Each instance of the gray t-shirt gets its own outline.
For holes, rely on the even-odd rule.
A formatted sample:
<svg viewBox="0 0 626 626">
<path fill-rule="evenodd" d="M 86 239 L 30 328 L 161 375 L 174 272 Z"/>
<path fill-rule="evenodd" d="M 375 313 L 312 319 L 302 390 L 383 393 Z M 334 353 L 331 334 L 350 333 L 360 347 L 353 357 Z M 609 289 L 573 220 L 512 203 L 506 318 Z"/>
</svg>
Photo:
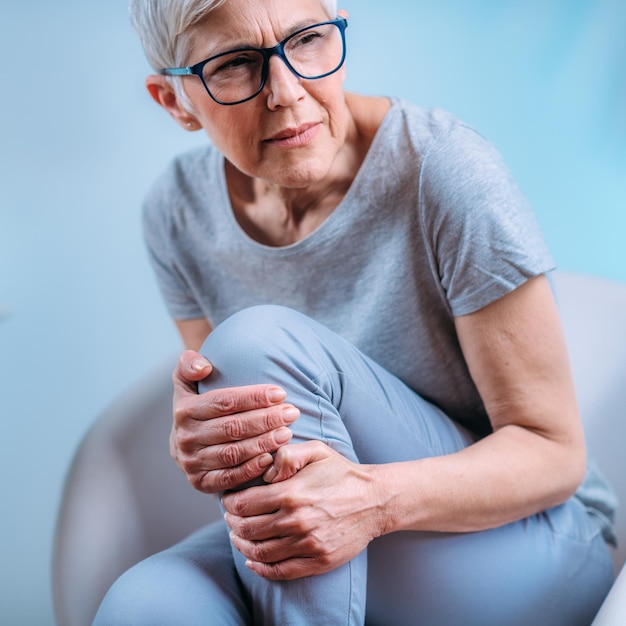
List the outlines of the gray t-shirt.
<svg viewBox="0 0 626 626">
<path fill-rule="evenodd" d="M 350 189 L 331 215 L 308 237 L 290 246 L 272 247 L 255 242 L 242 230 L 233 214 L 226 186 L 223 157 L 211 146 L 178 157 L 150 192 L 144 208 L 146 243 L 169 311 L 176 320 L 207 318 L 214 326 L 244 307 L 269 303 L 285 305 L 301 311 L 336 331 L 467 428 L 483 436 L 491 430 L 483 404 L 470 376 L 455 333 L 453 317 L 474 312 L 518 287 L 531 277 L 550 271 L 554 265 L 533 213 L 496 150 L 478 133 L 441 110 L 420 108 L 399 100 L 394 100 Z"/>
</svg>

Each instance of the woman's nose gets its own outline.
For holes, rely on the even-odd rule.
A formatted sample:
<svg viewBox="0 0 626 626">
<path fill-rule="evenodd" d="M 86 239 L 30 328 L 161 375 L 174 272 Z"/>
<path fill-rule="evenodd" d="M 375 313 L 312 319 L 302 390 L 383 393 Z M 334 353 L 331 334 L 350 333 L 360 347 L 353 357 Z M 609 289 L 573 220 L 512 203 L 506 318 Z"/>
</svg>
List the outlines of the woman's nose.
<svg viewBox="0 0 626 626">
<path fill-rule="evenodd" d="M 283 59 L 276 54 L 269 59 L 269 70 L 265 88 L 267 92 L 267 102 L 270 109 L 292 105 L 306 93 L 302 83 L 302 79 L 291 71 Z"/>
</svg>

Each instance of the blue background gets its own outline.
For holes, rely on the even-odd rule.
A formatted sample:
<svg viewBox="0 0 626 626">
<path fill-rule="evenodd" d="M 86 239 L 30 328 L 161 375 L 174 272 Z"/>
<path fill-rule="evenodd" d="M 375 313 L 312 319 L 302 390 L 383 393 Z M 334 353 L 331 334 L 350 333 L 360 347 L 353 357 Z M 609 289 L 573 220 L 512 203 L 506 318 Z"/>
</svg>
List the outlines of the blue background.
<svg viewBox="0 0 626 626">
<path fill-rule="evenodd" d="M 0 4 L 0 57 L 2 61 L 2 97 L 0 101 L 0 354 L 1 415 L 0 623 L 45 626 L 52 623 L 49 566 L 56 511 L 72 451 L 99 412 L 157 361 L 179 350 L 179 341 L 166 314 L 146 260 L 139 225 L 140 204 L 148 185 L 176 152 L 204 141 L 202 134 L 185 134 L 150 100 L 142 85 L 148 67 L 127 21 L 126 0 L 33 2 Z M 441 106 L 478 128 L 499 148 L 534 205 L 557 262 L 562 268 L 626 281 L 626 3 L 622 0 L 476 0 L 402 1 L 346 0 L 342 5 L 350 11 L 348 89 L 369 93 L 399 95 L 417 103 Z"/>
</svg>

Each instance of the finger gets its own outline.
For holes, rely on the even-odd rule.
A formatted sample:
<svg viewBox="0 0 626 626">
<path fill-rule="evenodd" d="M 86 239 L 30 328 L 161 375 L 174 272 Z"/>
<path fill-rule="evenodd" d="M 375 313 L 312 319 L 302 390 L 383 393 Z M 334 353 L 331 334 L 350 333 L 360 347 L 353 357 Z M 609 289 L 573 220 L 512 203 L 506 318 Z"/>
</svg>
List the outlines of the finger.
<svg viewBox="0 0 626 626">
<path fill-rule="evenodd" d="M 284 446 L 277 450 L 273 463 L 265 473 L 263 477 L 266 482 L 271 483 L 275 483 L 283 481 L 291 477 L 306 466 L 311 463 L 325 459 L 329 456 L 329 450 L 325 445 L 317 441 L 311 441 L 302 443 Z"/>
<path fill-rule="evenodd" d="M 194 488 L 202 492 L 211 494 L 226 491 L 237 488 L 246 483 L 261 476 L 267 467 L 272 461 L 272 455 L 265 453 L 250 460 L 236 467 L 202 472 L 201 473 L 187 476 L 189 481 Z"/>
<path fill-rule="evenodd" d="M 187 453 L 193 453 L 207 447 L 249 440 L 289 426 L 298 419 L 300 413 L 296 407 L 286 404 L 222 417 L 217 417 L 203 421 L 193 420 L 180 424 L 177 430 L 178 446 Z M 252 453 L 241 460 L 246 460 L 254 454 L 254 444 L 251 444 Z M 264 448 L 260 451 L 269 451 L 273 452 L 278 448 Z M 283 444 L 292 438 L 290 434 L 289 439 L 285 438 L 279 443 Z"/>
<path fill-rule="evenodd" d="M 257 486 L 251 487 L 242 491 L 236 491 L 225 494 L 222 499 L 222 505 L 227 513 L 240 518 L 250 518 L 274 513 L 279 510 L 286 496 L 279 487 L 271 485 Z M 265 466 L 264 471 L 268 468 Z"/>
<path fill-rule="evenodd" d="M 218 389 L 199 394 L 192 390 L 187 383 L 182 383 L 175 389 L 174 406 L 174 417 L 177 424 L 190 420 L 195 421 L 203 421 L 253 410 L 266 408 L 277 405 L 283 402 L 286 396 L 285 391 L 273 385 L 263 384 Z"/>
<path fill-rule="evenodd" d="M 198 474 L 203 472 L 236 467 L 264 453 L 274 454 L 282 446 L 292 439 L 293 433 L 288 428 L 282 427 L 267 433 L 244 440 L 209 446 L 198 446 L 194 442 L 188 443 L 179 439 L 177 447 L 178 456 L 187 474 Z"/>
<path fill-rule="evenodd" d="M 249 541 L 237 536 L 234 532 L 230 532 L 230 539 L 236 549 L 244 556 L 254 562 L 269 564 L 270 563 L 277 563 L 289 558 L 296 558 L 304 556 L 297 540 L 292 537 L 277 537 L 261 541 Z"/>
<path fill-rule="evenodd" d="M 173 378 L 175 385 L 178 383 L 187 386 L 191 383 L 194 383 L 207 377 L 212 372 L 212 364 L 204 357 L 195 351 L 189 350 L 185 350 L 179 358 L 173 374 Z"/>
<path fill-rule="evenodd" d="M 277 511 L 269 514 L 250 517 L 239 517 L 226 512 L 224 516 L 224 520 L 231 532 L 231 540 L 240 552 L 246 556 L 251 557 L 254 555 L 245 552 L 245 547 L 243 543 L 239 545 L 240 541 L 254 542 L 265 541 L 289 535 L 289 531 L 281 521 L 281 517 Z"/>
<path fill-rule="evenodd" d="M 325 573 L 331 570 L 333 566 L 309 557 L 296 557 L 273 563 L 266 563 L 247 558 L 246 562 L 246 566 L 258 575 L 269 580 L 291 580 Z"/>
</svg>

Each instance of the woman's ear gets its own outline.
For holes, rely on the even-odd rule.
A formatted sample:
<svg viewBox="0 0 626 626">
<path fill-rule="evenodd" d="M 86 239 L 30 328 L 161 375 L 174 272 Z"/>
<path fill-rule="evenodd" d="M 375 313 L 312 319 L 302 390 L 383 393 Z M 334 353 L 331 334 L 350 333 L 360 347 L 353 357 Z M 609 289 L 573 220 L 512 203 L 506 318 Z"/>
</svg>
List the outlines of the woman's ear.
<svg viewBox="0 0 626 626">
<path fill-rule="evenodd" d="M 197 130 L 201 128 L 201 125 L 195 116 L 191 113 L 183 106 L 169 81 L 164 76 L 158 75 L 149 75 L 146 79 L 146 87 L 151 97 L 171 115 L 178 123 L 182 127 L 186 130 Z"/>
</svg>

